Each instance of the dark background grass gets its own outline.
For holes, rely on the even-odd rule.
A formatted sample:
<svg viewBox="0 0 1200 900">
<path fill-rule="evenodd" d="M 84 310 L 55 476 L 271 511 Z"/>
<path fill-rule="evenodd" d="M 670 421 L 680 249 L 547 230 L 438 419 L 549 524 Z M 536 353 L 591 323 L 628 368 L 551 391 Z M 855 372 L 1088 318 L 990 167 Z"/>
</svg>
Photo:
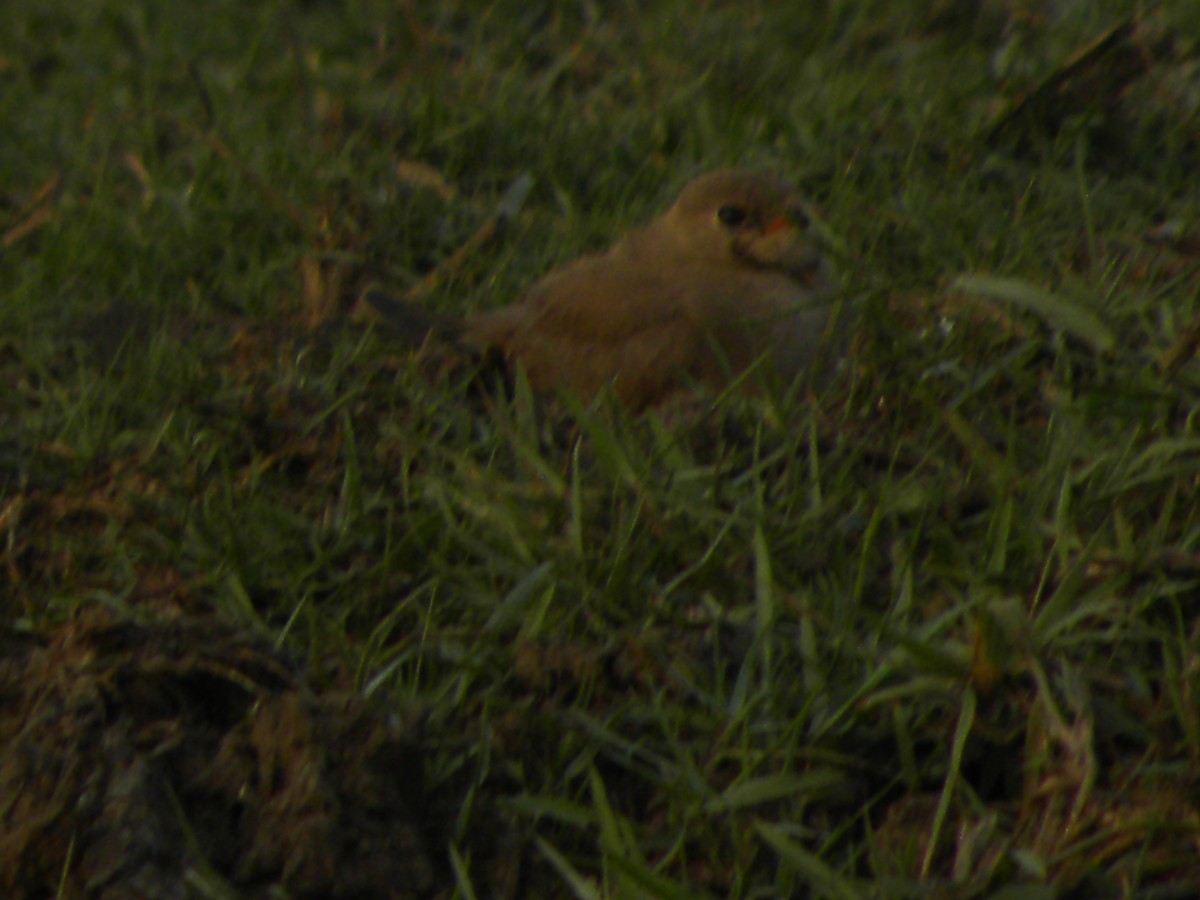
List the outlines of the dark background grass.
<svg viewBox="0 0 1200 900">
<path fill-rule="evenodd" d="M 130 616 L 214 614 L 309 660 L 315 686 L 354 686 L 380 707 L 422 720 L 430 791 L 439 798 L 464 897 L 519 867 L 526 891 L 606 896 L 975 896 L 1017 883 L 1051 897 L 1195 889 L 1197 825 L 1197 482 L 1196 239 L 1200 32 L 1187 2 L 1157 4 L 1134 20 L 1129 4 L 988 2 L 332 3 L 6 3 L 0 10 L 0 417 L 0 580 L 8 623 L 44 630 L 93 604 Z M 607 408 L 555 415 L 518 399 L 481 405 L 459 373 L 431 381 L 411 356 L 345 316 L 360 285 L 416 286 L 477 232 L 509 186 L 529 172 L 536 186 L 508 229 L 448 272 L 426 302 L 451 313 L 506 304 L 548 268 L 656 213 L 693 174 L 728 163 L 778 170 L 813 196 L 841 247 L 841 280 L 862 311 L 854 359 L 834 392 L 813 402 L 723 400 L 710 416 L 682 422 L 631 421 Z M 1016 299 L 966 296 L 954 278 L 975 272 L 1014 279 Z M 1098 352 L 1078 326 L 1080 309 L 1097 315 L 1118 341 Z M 1033 313 L 1041 290 L 1067 311 L 1057 330 Z"/>
</svg>

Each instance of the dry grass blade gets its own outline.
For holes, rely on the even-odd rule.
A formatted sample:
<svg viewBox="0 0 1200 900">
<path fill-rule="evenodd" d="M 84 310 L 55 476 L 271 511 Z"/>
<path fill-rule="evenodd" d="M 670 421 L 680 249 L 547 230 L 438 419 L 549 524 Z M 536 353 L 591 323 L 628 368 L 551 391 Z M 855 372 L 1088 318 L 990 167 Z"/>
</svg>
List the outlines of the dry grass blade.
<svg viewBox="0 0 1200 900">
<path fill-rule="evenodd" d="M 1010 138 L 1025 140 L 1034 132 L 1051 134 L 1057 131 L 1066 117 L 1088 109 L 1109 104 L 1149 69 L 1151 61 L 1147 51 L 1136 42 L 1138 18 L 1134 15 L 1107 29 L 1080 49 L 1032 90 L 1007 104 L 984 130 L 984 138 L 988 143 Z"/>
<path fill-rule="evenodd" d="M 9 248 L 38 230 L 53 219 L 53 199 L 61 184 L 61 174 L 55 173 L 48 181 L 44 183 L 22 207 L 16 215 L 17 222 L 6 230 L 0 240 L 0 247 Z"/>
<path fill-rule="evenodd" d="M 458 272 L 480 249 L 503 234 L 505 227 L 519 212 L 534 184 L 533 176 L 524 172 L 508 186 L 492 214 L 465 242 L 428 274 L 404 293 L 405 298 L 414 301 L 423 299 L 432 293 L 448 279 Z"/>
</svg>

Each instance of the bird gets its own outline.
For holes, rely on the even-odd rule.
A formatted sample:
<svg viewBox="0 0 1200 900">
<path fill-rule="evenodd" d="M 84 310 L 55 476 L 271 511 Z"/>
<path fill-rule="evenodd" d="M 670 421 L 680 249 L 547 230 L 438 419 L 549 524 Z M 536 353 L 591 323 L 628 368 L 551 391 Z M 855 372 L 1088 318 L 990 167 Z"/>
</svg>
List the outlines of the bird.
<svg viewBox="0 0 1200 900">
<path fill-rule="evenodd" d="M 427 329 L 483 356 L 502 359 L 508 371 L 522 370 L 534 391 L 568 390 L 587 402 L 609 387 L 624 407 L 640 412 L 697 389 L 719 392 L 736 383 L 754 393 L 770 380 L 787 387 L 819 363 L 835 329 L 836 286 L 810 203 L 788 182 L 770 173 L 723 167 L 691 180 L 663 215 L 630 232 L 605 251 L 580 257 L 543 276 L 515 303 L 458 319 L 426 319 L 420 312 L 393 305 L 391 317 L 429 323 Z"/>
</svg>

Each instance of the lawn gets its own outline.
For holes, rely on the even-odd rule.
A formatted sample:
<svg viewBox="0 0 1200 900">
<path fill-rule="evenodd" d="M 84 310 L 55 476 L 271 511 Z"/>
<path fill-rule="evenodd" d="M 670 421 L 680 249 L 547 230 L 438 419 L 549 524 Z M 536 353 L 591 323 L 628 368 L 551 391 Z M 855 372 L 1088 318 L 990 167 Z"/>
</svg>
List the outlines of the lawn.
<svg viewBox="0 0 1200 900">
<path fill-rule="evenodd" d="M 663 0 L 653 4 L 500 0 L 212 3 L 11 0 L 0 7 L 0 887 L 7 896 L 375 897 L 1190 897 L 1200 892 L 1200 36 L 1190 0 L 1034 4 L 1023 0 Z M 710 396 L 671 415 L 628 415 L 612 404 L 502 390 L 469 363 L 410 348 L 355 303 L 372 283 L 451 315 L 509 304 L 544 272 L 658 213 L 695 174 L 726 164 L 769 169 L 799 185 L 821 210 L 855 336 L 835 379 L 820 393 Z"/>
</svg>

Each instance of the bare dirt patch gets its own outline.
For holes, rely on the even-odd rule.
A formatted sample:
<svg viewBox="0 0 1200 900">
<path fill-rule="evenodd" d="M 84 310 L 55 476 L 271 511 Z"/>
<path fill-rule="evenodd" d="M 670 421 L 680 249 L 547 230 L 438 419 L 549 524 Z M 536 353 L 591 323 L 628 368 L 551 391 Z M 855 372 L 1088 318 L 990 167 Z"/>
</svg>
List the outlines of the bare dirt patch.
<svg viewBox="0 0 1200 900">
<path fill-rule="evenodd" d="M 230 891 L 242 896 L 350 897 L 432 896 L 444 880 L 429 848 L 436 845 L 423 804 L 420 751 L 412 739 L 349 693 L 317 694 L 305 687 L 293 666 L 279 654 L 217 623 L 189 620 L 138 625 L 92 610 L 43 635 L 0 632 L 0 890 L 7 897 L 174 897 Z"/>
</svg>

